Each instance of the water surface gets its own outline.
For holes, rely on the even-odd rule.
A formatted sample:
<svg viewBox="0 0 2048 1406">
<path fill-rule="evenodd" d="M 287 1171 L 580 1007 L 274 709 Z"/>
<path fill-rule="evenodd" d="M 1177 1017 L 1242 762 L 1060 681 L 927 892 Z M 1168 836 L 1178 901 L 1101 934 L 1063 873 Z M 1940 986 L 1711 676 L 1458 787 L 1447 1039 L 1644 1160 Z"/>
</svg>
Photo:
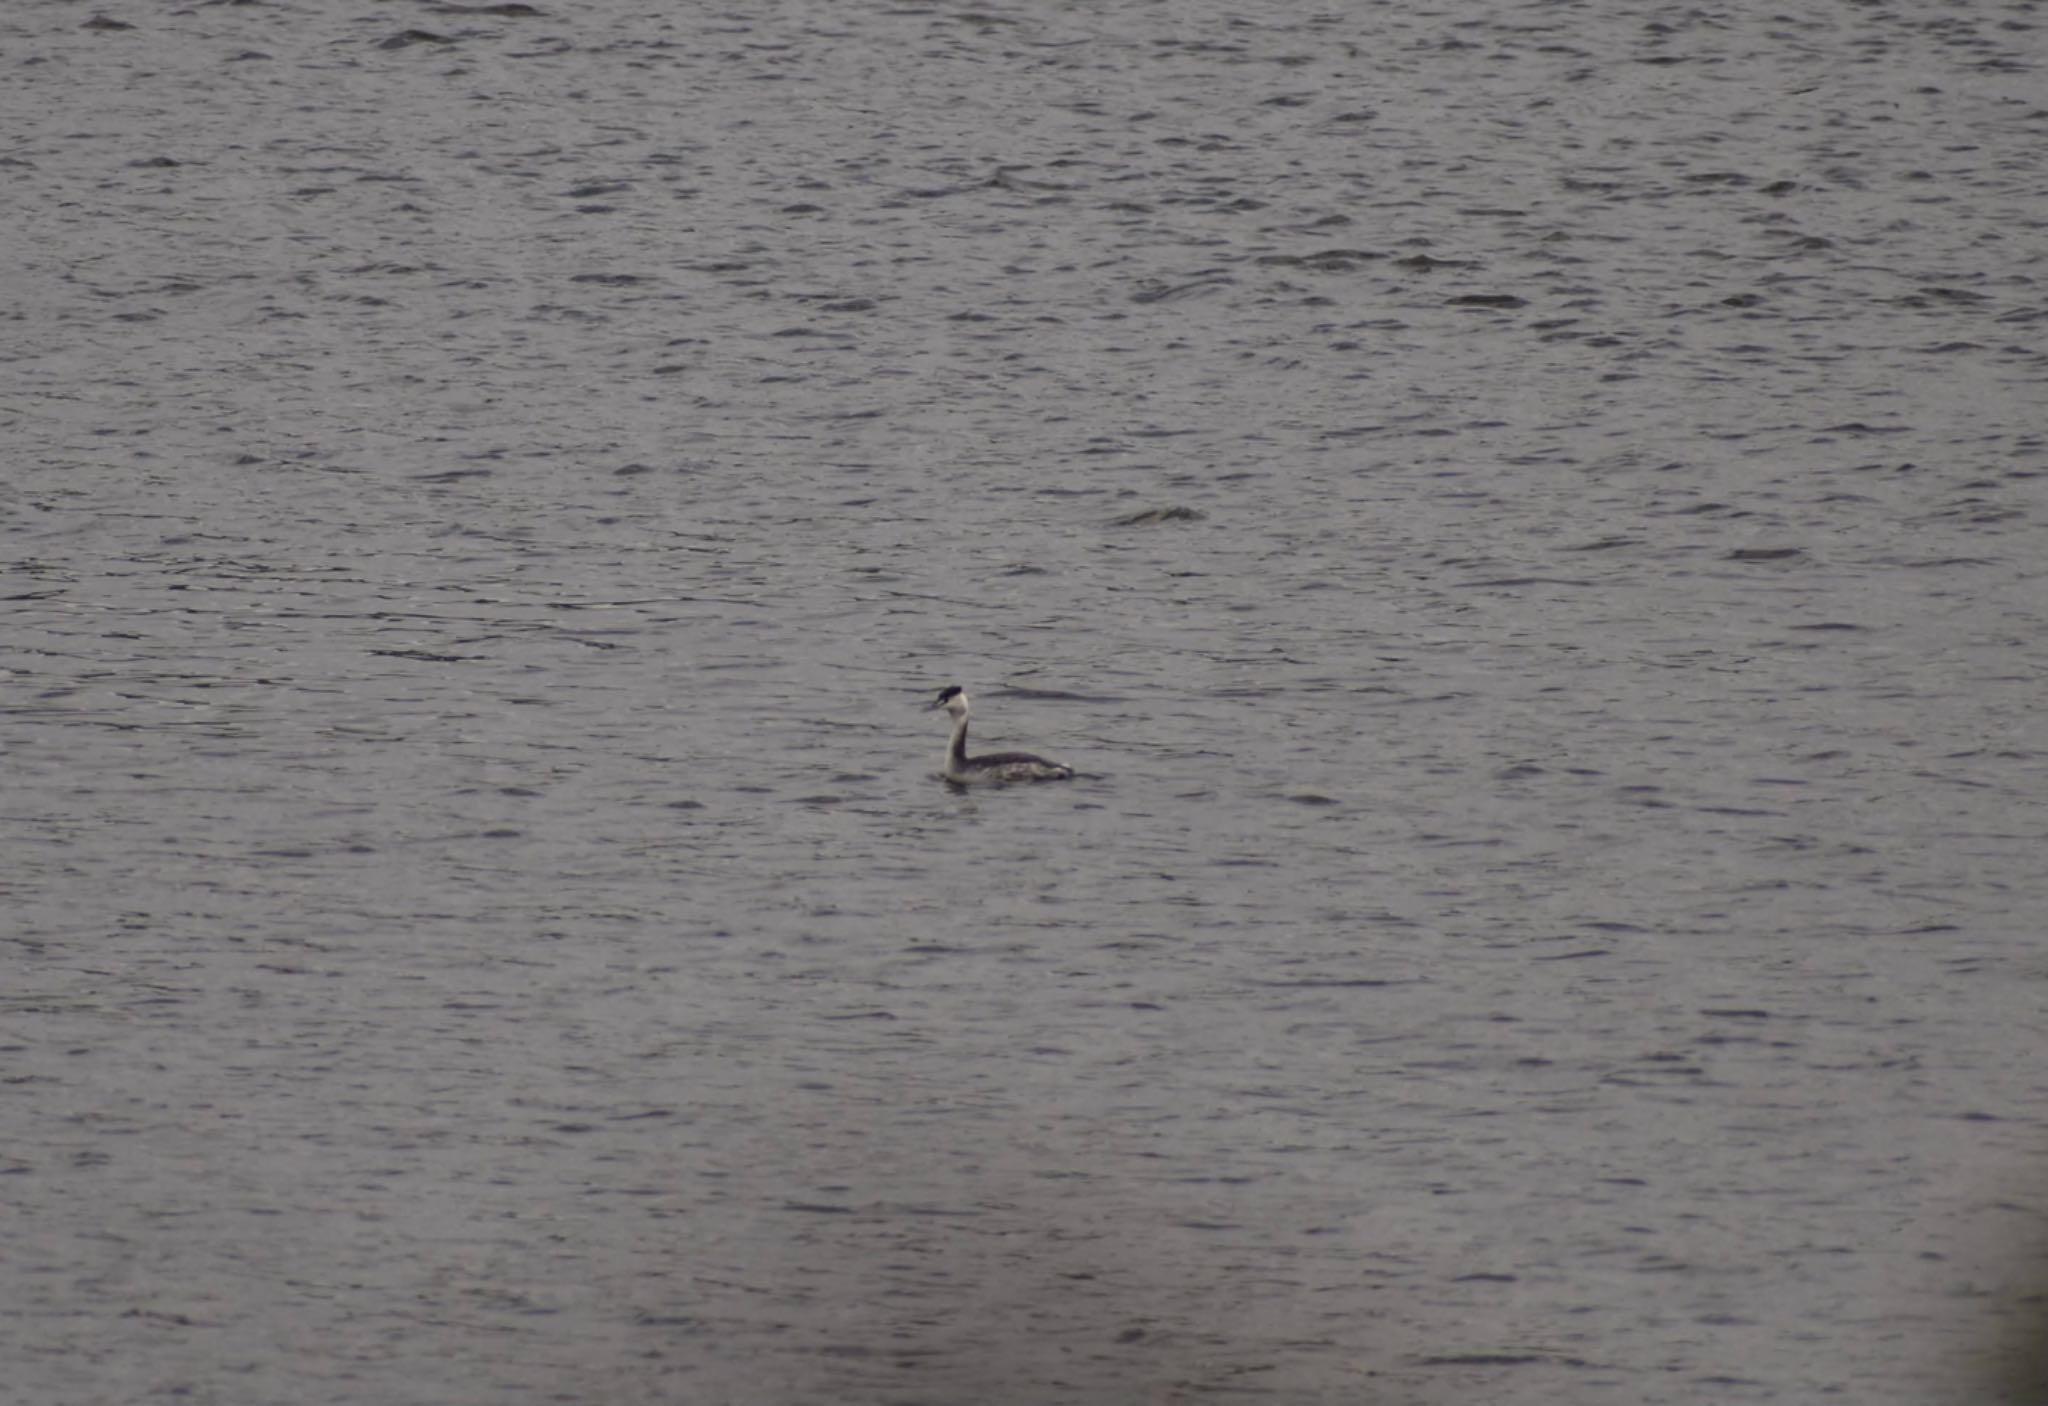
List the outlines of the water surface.
<svg viewBox="0 0 2048 1406">
<path fill-rule="evenodd" d="M 0 1010 L 0 1344 L 24 1400 L 221 1402 L 1668 1402 L 2025 1399 L 2043 1275 L 2044 838 L 2043 41 L 2035 6 L 1782 5 L 1756 15 L 1667 5 L 740 7 L 317 6 L 30 5 L 0 20 L 11 293 L 5 355 Z M 955 681 L 975 692 L 977 741 L 1070 761 L 1074 783 L 961 794 L 936 781 L 945 728 L 916 705 Z"/>
</svg>

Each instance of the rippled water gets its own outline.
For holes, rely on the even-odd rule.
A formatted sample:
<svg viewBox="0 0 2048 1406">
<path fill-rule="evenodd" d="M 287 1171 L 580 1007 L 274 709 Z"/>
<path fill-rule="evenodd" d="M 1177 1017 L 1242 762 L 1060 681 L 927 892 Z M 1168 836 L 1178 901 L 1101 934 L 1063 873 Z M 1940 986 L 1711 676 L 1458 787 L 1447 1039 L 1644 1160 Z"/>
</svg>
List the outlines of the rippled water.
<svg viewBox="0 0 2048 1406">
<path fill-rule="evenodd" d="M 1657 1402 L 2043 1400 L 2044 788 L 2044 38 L 2039 4 L 1279 6 L 1012 3 L 979 7 L 140 4 L 20 6 L 0 18 L 7 278 L 0 951 L 0 1347 L 24 1401 Z M 959 794 L 935 779 L 945 726 L 916 705 L 953 681 L 976 693 L 978 745 L 1045 751 L 1085 773 L 1071 784 Z"/>
</svg>

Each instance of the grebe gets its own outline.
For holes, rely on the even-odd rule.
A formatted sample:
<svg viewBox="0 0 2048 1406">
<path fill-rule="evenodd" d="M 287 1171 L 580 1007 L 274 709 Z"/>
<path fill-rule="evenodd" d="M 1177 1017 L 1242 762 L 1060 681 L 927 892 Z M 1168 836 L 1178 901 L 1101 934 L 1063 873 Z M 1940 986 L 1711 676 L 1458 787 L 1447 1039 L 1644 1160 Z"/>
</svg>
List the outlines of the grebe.
<svg viewBox="0 0 2048 1406">
<path fill-rule="evenodd" d="M 1070 779 L 1074 774 L 1072 767 L 1019 751 L 996 753 L 970 758 L 965 751 L 969 717 L 969 697 L 959 685 L 942 688 L 926 707 L 927 711 L 943 709 L 953 717 L 954 725 L 946 754 L 944 778 L 951 783 L 1037 781 Z"/>
</svg>

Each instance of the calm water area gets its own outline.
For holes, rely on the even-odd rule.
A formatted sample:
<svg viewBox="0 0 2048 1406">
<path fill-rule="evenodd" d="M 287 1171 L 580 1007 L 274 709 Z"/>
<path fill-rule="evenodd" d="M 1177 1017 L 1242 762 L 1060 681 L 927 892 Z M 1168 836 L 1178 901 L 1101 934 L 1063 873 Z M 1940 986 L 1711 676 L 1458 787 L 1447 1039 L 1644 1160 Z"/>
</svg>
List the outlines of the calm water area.
<svg viewBox="0 0 2048 1406">
<path fill-rule="evenodd" d="M 1791 0 L 1760 7 L 1567 0 L 990 0 L 979 4 L 16 0 L 0 23 L 0 1402 L 60 1405 L 1104 1406 L 1229 1401 L 1385 1406 L 2048 1402 L 2048 6 Z M 1071 782 L 962 791 L 937 778 L 947 724 L 920 705 L 955 682 L 975 696 L 975 743 L 1066 760 Z"/>
</svg>

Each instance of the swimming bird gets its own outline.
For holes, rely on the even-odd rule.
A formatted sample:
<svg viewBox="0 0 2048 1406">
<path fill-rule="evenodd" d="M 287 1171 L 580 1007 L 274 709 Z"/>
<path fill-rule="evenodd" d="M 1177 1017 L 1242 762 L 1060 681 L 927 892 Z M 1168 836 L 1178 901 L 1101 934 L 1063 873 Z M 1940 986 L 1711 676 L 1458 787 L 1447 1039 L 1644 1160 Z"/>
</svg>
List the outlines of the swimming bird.
<svg viewBox="0 0 2048 1406">
<path fill-rule="evenodd" d="M 1027 753 L 1006 752 L 970 757 L 965 752 L 970 710 L 968 696 L 959 685 L 942 688 L 926 707 L 927 711 L 943 709 L 953 717 L 954 724 L 946 754 L 944 778 L 951 783 L 1038 781 L 1070 779 L 1074 774 L 1072 767 Z"/>
</svg>

